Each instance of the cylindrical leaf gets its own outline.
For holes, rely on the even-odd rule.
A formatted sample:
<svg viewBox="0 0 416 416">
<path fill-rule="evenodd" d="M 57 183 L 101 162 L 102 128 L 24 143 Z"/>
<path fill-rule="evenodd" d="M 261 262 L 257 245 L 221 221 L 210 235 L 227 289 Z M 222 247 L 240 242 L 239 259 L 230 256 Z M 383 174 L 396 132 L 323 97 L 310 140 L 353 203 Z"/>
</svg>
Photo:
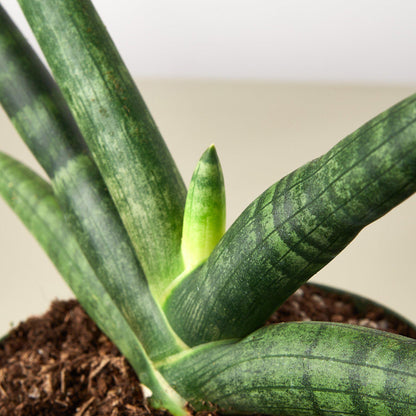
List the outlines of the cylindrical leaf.
<svg viewBox="0 0 416 416">
<path fill-rule="evenodd" d="M 182 226 L 186 190 L 175 164 L 148 110 L 97 13 L 89 0 L 20 0 L 19 2 L 74 116 L 115 203 L 138 255 L 154 294 L 158 297 L 163 290 L 183 269 L 180 250 Z"/>
<path fill-rule="evenodd" d="M 214 146 L 210 146 L 203 154 L 193 174 L 186 201 L 183 227 L 182 242 L 182 253 L 186 271 L 190 271 L 201 263 L 206 260 L 225 232 L 225 198 L 224 181 L 221 166 Z"/>
<path fill-rule="evenodd" d="M 339 324 L 315 322 L 303 322 L 273 325 L 258 330 L 240 342 L 227 344 L 219 342 L 198 347 L 173 362 L 162 365 L 160 370 L 171 384 L 177 390 L 197 408 L 219 409 L 220 413 L 256 413 L 283 416 L 316 416 L 351 415 L 374 416 L 412 416 L 416 414 L 416 340 L 362 327 Z"/>
<path fill-rule="evenodd" d="M 8 156 L 0 153 L 0 194 L 20 218 L 44 249 L 85 310 L 101 329 L 117 346 L 135 370 L 142 383 L 152 390 L 155 405 L 169 409 L 174 415 L 182 415 L 186 414 L 184 401 L 166 382 L 163 378 L 154 368 L 138 339 L 97 277 L 86 259 L 67 223 L 50 186 L 33 172 Z"/>
<path fill-rule="evenodd" d="M 302 284 L 329 262 L 353 239 L 364 226 L 379 218 L 416 191 L 416 95 L 413 95 L 380 115 L 343 140 L 326 154 L 296 170 L 268 189 L 247 208 L 226 233 L 205 264 L 177 285 L 167 300 L 164 308 L 174 329 L 189 346 L 214 340 L 244 336 L 261 326 L 275 309 Z"/>
<path fill-rule="evenodd" d="M 84 140 L 59 89 L 47 70 L 0 4 L 0 98 L 2 106 L 25 142 L 49 176 L 53 177 L 56 171 L 77 155 L 89 153 Z"/>
<path fill-rule="evenodd" d="M 183 346 L 172 331 L 151 294 L 141 266 L 138 261 L 128 235 L 97 168 L 86 150 L 83 139 L 57 86 L 47 71 L 3 9 L 0 9 L 0 100 L 24 140 L 51 178 L 54 189 L 58 199 L 68 215 L 68 223 L 73 227 L 83 252 L 100 280 L 128 321 L 130 326 L 139 337 L 150 356 L 159 357 L 179 351 Z M 148 321 L 149 325 L 142 325 L 142 321 Z"/>
</svg>

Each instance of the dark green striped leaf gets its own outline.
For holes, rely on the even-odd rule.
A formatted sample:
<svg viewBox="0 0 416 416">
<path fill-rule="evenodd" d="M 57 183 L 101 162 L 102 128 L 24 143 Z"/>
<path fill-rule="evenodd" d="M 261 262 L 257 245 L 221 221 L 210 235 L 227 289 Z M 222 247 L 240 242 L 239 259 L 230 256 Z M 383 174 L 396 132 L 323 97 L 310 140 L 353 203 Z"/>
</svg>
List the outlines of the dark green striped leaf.
<svg viewBox="0 0 416 416">
<path fill-rule="evenodd" d="M 88 153 L 84 140 L 59 89 L 47 70 L 3 8 L 0 5 L 0 94 L 1 104 L 25 142 L 49 176 L 53 177 L 56 170 L 63 166 L 76 155 Z"/>
<path fill-rule="evenodd" d="M 58 88 L 46 70 L 3 10 L 0 10 L 0 98 L 7 112 L 23 138 L 51 178 L 54 190 L 60 203 L 65 209 L 68 220 L 75 232 L 84 253 L 95 272 L 139 339 L 150 356 L 159 357 L 179 351 L 184 347 L 170 328 L 164 316 L 149 290 L 148 284 L 130 241 L 116 209 L 96 166 L 85 150 L 83 139 L 74 121 Z"/>
<path fill-rule="evenodd" d="M 154 294 L 158 297 L 163 290 L 183 269 L 180 251 L 182 224 L 186 192 L 182 180 L 171 156 L 134 83 L 90 1 L 62 0 L 20 0 L 20 4 L 33 30 L 82 133 L 110 192 L 132 241 Z"/>
<path fill-rule="evenodd" d="M 296 170 L 268 189 L 247 208 L 227 232 L 205 264 L 181 282 L 171 293 L 164 306 L 165 311 L 174 329 L 189 346 L 214 340 L 244 336 L 261 326 L 272 312 L 303 283 L 329 262 L 352 240 L 364 226 L 379 218 L 416 191 L 416 95 L 413 95 L 380 115 L 343 140 L 326 154 Z"/>
<path fill-rule="evenodd" d="M 66 213 L 67 220 L 75 231 L 87 257 L 95 272 L 100 278 L 107 290 L 126 318 L 130 326 L 139 338 L 146 351 L 152 359 L 160 358 L 182 350 L 185 346 L 177 337 L 168 324 L 163 313 L 153 297 L 121 221 L 118 222 L 112 199 L 106 194 L 105 186 L 90 159 L 86 156 L 77 156 L 55 174 L 53 184 L 60 201 L 65 206 L 70 206 L 70 210 Z"/>
<path fill-rule="evenodd" d="M 142 383 L 152 390 L 154 398 L 154 404 L 159 407 L 168 408 L 176 415 L 182 415 L 186 413 L 183 409 L 186 402 L 171 389 L 163 378 L 155 369 L 139 341 L 97 277 L 86 259 L 67 223 L 53 193 L 51 186 L 30 170 L 6 155 L 0 153 L 0 194 L 10 206 L 42 246 L 85 310 L 97 324 L 114 342 L 135 370 Z"/>
<path fill-rule="evenodd" d="M 364 416 L 413 416 L 416 412 L 416 340 L 361 327 L 329 323 L 303 322 L 274 325 L 260 329 L 241 341 L 234 343 L 216 342 L 211 345 L 202 345 L 172 361 L 160 365 L 160 370 L 170 384 L 197 408 L 220 407 L 220 412 L 235 413 L 257 413 L 293 416 L 359 415 Z"/>
</svg>

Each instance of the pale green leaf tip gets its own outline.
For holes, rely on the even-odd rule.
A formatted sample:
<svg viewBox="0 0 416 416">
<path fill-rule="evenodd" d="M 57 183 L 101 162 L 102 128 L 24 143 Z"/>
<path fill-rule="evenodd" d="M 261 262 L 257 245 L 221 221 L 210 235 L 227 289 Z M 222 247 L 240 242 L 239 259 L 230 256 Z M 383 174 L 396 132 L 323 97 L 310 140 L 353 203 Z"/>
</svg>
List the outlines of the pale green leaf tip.
<svg viewBox="0 0 416 416">
<path fill-rule="evenodd" d="M 191 270 L 206 260 L 225 232 L 225 200 L 224 181 L 221 167 L 218 155 L 215 146 L 212 144 L 202 155 L 194 172 L 191 181 L 185 207 L 182 241 L 182 253 L 186 271 Z"/>
<path fill-rule="evenodd" d="M 194 171 L 193 176 L 197 171 L 198 173 L 198 168 L 202 163 L 210 164 L 214 166 L 216 166 L 221 170 L 220 162 L 216 148 L 214 144 L 211 144 L 204 152 L 200 158 L 197 166 L 195 170 Z M 191 187 L 192 185 L 193 179 L 192 181 L 191 179 Z"/>
<path fill-rule="evenodd" d="M 218 154 L 216 150 L 216 148 L 214 144 L 211 144 L 203 154 L 199 160 L 208 163 L 214 163 L 219 165 L 220 164 Z"/>
</svg>

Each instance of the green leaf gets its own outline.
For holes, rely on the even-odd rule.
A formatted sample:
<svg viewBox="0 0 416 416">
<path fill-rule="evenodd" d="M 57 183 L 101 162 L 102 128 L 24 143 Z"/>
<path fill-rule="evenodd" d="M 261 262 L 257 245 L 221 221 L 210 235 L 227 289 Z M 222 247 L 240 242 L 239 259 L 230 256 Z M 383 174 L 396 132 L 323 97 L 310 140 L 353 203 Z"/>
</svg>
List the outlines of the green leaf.
<svg viewBox="0 0 416 416">
<path fill-rule="evenodd" d="M 83 139 L 57 86 L 22 36 L 3 10 L 0 10 L 0 98 L 6 111 L 23 138 L 51 178 L 55 193 L 60 203 L 64 207 L 68 222 L 74 231 L 85 255 L 99 278 L 150 356 L 159 358 L 182 350 L 184 346 L 172 331 L 164 316 L 149 290 L 148 284 L 130 241 L 116 209 L 96 166 L 85 149 Z"/>
<path fill-rule="evenodd" d="M 219 407 L 220 412 L 243 414 L 248 413 L 298 416 L 315 415 L 411 416 L 416 414 L 416 340 L 362 327 L 341 324 L 314 322 L 280 324 L 262 328 L 240 342 L 227 344 L 218 342 L 197 347 L 173 360 L 160 364 L 159 369 L 171 385 L 197 409 Z"/>
<path fill-rule="evenodd" d="M 3 8 L 0 5 L 0 95 L 1 103 L 17 130 L 50 178 L 53 177 L 56 171 L 77 155 L 89 153 L 84 140 L 59 89 L 47 70 Z"/>
<path fill-rule="evenodd" d="M 121 352 L 131 364 L 143 384 L 152 390 L 155 399 L 154 404 L 169 409 L 176 415 L 184 415 L 184 401 L 166 382 L 154 367 L 139 341 L 97 277 L 86 259 L 67 223 L 53 193 L 51 186 L 30 170 L 7 155 L 0 153 L 0 194 L 10 206 L 38 241 L 57 268 L 83 307 L 104 333 L 115 342 Z"/>
<path fill-rule="evenodd" d="M 183 227 L 182 242 L 182 254 L 184 259 L 185 271 L 190 271 L 207 259 L 225 232 L 225 195 L 223 174 L 215 147 L 212 145 L 203 154 L 193 174 L 186 201 Z"/>
<path fill-rule="evenodd" d="M 155 296 L 159 296 L 170 282 L 183 271 L 180 249 L 183 216 L 186 191 L 179 173 L 169 152 L 148 110 L 106 30 L 90 1 L 62 0 L 19 0 L 20 4 L 84 137 L 121 216 Z"/>
<path fill-rule="evenodd" d="M 241 338 L 262 325 L 277 307 L 302 284 L 329 262 L 352 240 L 364 226 L 377 219 L 416 191 L 416 95 L 413 95 L 380 115 L 343 140 L 327 153 L 293 172 L 268 189 L 247 208 L 226 233 L 207 261 L 177 285 L 165 302 L 164 309 L 173 328 L 189 346 L 220 339 Z"/>
<path fill-rule="evenodd" d="M 54 187 L 61 203 L 72 208 L 66 213 L 67 220 L 75 231 L 87 257 L 105 287 L 128 321 L 130 326 L 139 338 L 146 351 L 153 360 L 176 353 L 186 347 L 171 329 L 163 313 L 153 297 L 121 222 L 115 214 L 114 206 L 112 201 L 105 191 L 105 187 L 95 167 L 87 156 L 78 156 L 57 172 L 54 178 Z"/>
</svg>

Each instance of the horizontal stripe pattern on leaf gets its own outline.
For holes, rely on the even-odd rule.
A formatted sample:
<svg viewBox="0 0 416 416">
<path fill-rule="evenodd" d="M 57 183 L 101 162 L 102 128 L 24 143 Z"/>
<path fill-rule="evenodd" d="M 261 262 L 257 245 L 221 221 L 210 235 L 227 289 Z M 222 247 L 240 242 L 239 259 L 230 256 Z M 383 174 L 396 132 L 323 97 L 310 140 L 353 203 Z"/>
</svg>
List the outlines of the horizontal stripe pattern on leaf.
<svg viewBox="0 0 416 416">
<path fill-rule="evenodd" d="M 0 153 L 0 194 L 27 227 L 41 245 L 73 292 L 84 309 L 100 328 L 117 346 L 135 370 L 142 383 L 146 385 L 152 390 L 154 398 L 153 405 L 167 407 L 176 415 L 185 415 L 184 407 L 185 403 L 183 399 L 174 392 L 159 373 L 155 370 L 143 347 L 119 310 L 97 277 L 84 255 L 64 216 L 52 190 L 51 186 L 29 169 L 5 154 Z"/>
<path fill-rule="evenodd" d="M 7 62 L 0 60 L 4 66 L 5 73 L 0 76 L 0 98 L 25 142 L 51 178 L 55 194 L 68 219 L 68 223 L 75 234 L 86 258 L 135 333 L 139 338 L 149 355 L 160 357 L 181 350 L 183 345 L 171 329 L 149 289 L 148 283 L 118 212 L 102 178 L 85 145 L 82 137 L 59 89 L 47 70 L 3 10 L 0 10 L 0 54 Z M 141 325 L 142 320 L 150 322 L 145 326 Z M 140 296 L 142 302 L 136 302 Z"/>
<path fill-rule="evenodd" d="M 366 328 L 341 324 L 314 322 L 303 322 L 273 325 L 260 329 L 241 341 L 228 344 L 217 342 L 197 347 L 174 362 L 161 365 L 160 370 L 171 384 L 198 409 L 205 408 L 212 410 L 218 406 L 220 411 L 235 413 L 257 413 L 293 416 L 361 415 L 366 416 L 411 416 L 416 414 L 416 340 Z"/>
<path fill-rule="evenodd" d="M 403 101 L 380 115 L 343 140 L 326 154 L 296 170 L 268 189 L 247 208 L 226 233 L 205 264 L 183 280 L 171 293 L 164 306 L 167 315 L 174 329 L 189 346 L 216 340 L 244 336 L 262 325 L 274 310 L 288 298 L 295 290 L 335 257 L 358 233 L 364 226 L 377 219 L 415 192 L 416 188 L 416 94 Z"/>
<path fill-rule="evenodd" d="M 174 278 L 184 271 L 180 249 L 186 190 L 181 177 L 169 151 L 136 86 L 96 11 L 90 1 L 62 0 L 19 0 L 20 5 L 39 43 L 57 82 L 98 167 L 125 226 L 150 285 L 153 294 L 158 297 Z"/>
</svg>

